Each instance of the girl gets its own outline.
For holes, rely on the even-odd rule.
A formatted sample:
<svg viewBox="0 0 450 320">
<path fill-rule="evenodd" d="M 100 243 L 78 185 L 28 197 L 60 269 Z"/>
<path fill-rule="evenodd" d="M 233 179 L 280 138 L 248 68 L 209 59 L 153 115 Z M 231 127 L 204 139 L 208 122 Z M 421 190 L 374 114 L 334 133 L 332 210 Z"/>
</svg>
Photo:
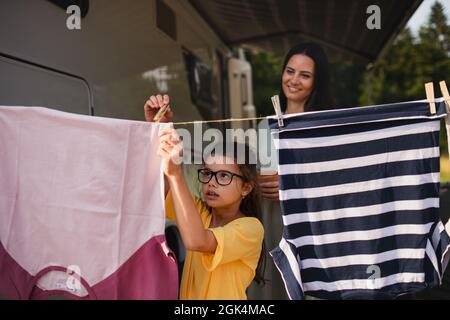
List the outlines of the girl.
<svg viewBox="0 0 450 320">
<path fill-rule="evenodd" d="M 231 158 L 218 154 L 211 154 L 206 160 L 206 164 L 199 169 L 197 177 L 201 185 L 201 191 L 204 201 L 192 197 L 186 183 L 180 162 L 182 155 L 182 144 L 174 128 L 161 131 L 159 154 L 162 158 L 167 189 L 166 202 L 166 212 L 169 219 L 176 219 L 187 253 L 181 282 L 180 299 L 247 299 L 246 290 L 254 278 L 258 282 L 263 282 L 262 269 L 263 264 L 262 257 L 264 228 L 258 218 L 260 212 L 256 179 L 256 165 L 237 163 L 236 155 Z M 157 95 L 150 98 L 145 107 L 146 120 L 151 122 L 158 109 L 169 102 L 169 97 Z M 250 158 L 248 146 L 246 148 L 246 159 Z M 162 121 L 170 120 L 170 116 Z M 233 145 L 237 151 L 237 144 Z"/>
</svg>

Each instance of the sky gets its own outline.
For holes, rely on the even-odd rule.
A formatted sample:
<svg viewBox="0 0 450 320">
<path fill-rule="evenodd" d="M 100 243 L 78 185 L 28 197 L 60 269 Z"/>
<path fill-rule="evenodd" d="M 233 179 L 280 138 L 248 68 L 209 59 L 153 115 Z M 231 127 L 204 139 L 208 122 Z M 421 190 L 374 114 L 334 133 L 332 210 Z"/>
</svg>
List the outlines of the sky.
<svg viewBox="0 0 450 320">
<path fill-rule="evenodd" d="M 416 36 L 418 31 L 420 26 L 426 23 L 430 14 L 432 5 L 437 1 L 435 0 L 424 0 L 420 6 L 409 20 L 407 25 Z M 438 0 L 444 7 L 444 11 L 446 14 L 449 24 L 450 22 L 450 0 Z"/>
</svg>

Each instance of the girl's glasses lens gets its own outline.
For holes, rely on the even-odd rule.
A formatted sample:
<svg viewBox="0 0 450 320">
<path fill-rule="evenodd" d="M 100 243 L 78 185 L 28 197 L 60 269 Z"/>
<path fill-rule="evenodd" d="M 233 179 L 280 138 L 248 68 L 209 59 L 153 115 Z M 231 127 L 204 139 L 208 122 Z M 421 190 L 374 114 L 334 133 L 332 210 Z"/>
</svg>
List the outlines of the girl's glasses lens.
<svg viewBox="0 0 450 320">
<path fill-rule="evenodd" d="M 198 173 L 198 177 L 200 182 L 204 183 L 208 183 L 212 177 L 212 172 L 208 170 L 199 170 Z"/>
<path fill-rule="evenodd" d="M 223 185 L 227 185 L 231 182 L 232 176 L 233 175 L 227 172 L 220 171 L 216 173 L 216 176 L 219 184 Z"/>
</svg>

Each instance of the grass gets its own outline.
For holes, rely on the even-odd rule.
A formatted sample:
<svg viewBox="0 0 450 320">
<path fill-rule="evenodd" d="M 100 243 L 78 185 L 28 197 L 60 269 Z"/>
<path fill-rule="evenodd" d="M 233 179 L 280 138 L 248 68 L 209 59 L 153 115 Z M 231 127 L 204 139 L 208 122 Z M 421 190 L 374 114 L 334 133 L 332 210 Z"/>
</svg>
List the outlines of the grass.
<svg viewBox="0 0 450 320">
<path fill-rule="evenodd" d="M 441 182 L 450 182 L 450 160 L 448 156 L 441 155 L 440 160 L 440 176 Z"/>
</svg>

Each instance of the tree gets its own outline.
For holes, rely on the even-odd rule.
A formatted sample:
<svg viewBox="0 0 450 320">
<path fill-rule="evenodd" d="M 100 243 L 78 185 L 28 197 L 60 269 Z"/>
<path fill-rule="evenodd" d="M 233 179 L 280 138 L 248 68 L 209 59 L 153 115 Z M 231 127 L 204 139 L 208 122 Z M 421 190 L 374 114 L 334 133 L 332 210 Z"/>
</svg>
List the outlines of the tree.
<svg viewBox="0 0 450 320">
<path fill-rule="evenodd" d="M 432 7 L 430 16 L 427 25 L 421 27 L 419 31 L 419 41 L 417 45 L 420 54 L 418 55 L 419 69 L 420 80 L 424 82 L 432 81 L 437 82 L 441 80 L 447 80 L 450 74 L 450 27 L 447 23 L 447 19 L 444 13 L 443 7 L 438 1 Z"/>
<path fill-rule="evenodd" d="M 418 53 L 410 30 L 407 28 L 401 32 L 391 48 L 377 63 L 374 69 L 366 74 L 364 85 L 360 99 L 360 105 L 388 103 L 418 99 L 423 97 L 423 88 L 420 92 L 416 89 L 418 65 Z"/>
<path fill-rule="evenodd" d="M 441 3 L 436 0 L 431 9 L 431 13 L 426 25 L 422 26 L 417 37 L 412 34 L 409 28 L 405 28 L 399 35 L 385 55 L 377 61 L 374 68 L 369 71 L 365 71 L 363 66 L 340 61 L 330 64 L 331 82 L 336 105 L 340 107 L 348 107 L 359 105 L 379 104 L 422 99 L 425 98 L 424 83 L 432 81 L 436 84 L 442 80 L 449 80 L 450 70 L 450 28 Z M 273 113 L 270 97 L 278 92 L 281 75 L 282 57 L 269 53 L 249 53 L 248 57 L 253 69 L 254 99 L 256 108 L 259 115 L 269 115 Z"/>
<path fill-rule="evenodd" d="M 443 79 L 450 85 L 450 28 L 441 3 L 437 1 L 433 5 L 427 23 L 419 29 L 418 37 L 414 37 L 408 28 L 402 31 L 388 52 L 377 63 L 373 70 L 365 75 L 364 85 L 360 99 L 360 104 L 379 104 L 422 99 L 426 98 L 424 84 L 431 81 L 436 84 Z M 447 137 L 443 121 L 440 139 L 442 154 L 447 154 Z M 439 97 L 439 88 L 434 93 Z M 372 101 L 368 102 L 370 96 Z"/>
<path fill-rule="evenodd" d="M 436 1 L 432 7 L 430 16 L 426 25 L 421 27 L 418 38 L 414 37 L 408 28 L 402 31 L 388 52 L 376 64 L 375 69 L 366 74 L 359 104 L 377 104 L 421 99 L 425 99 L 424 83 L 432 81 L 436 83 L 442 80 L 447 80 L 450 73 L 450 29 L 441 3 Z M 369 102 L 369 95 L 372 101 Z"/>
<path fill-rule="evenodd" d="M 274 54 L 266 52 L 256 53 L 248 52 L 248 59 L 252 66 L 253 85 L 254 97 L 254 102 L 258 115 L 261 116 L 273 115 L 274 112 L 270 97 L 279 93 L 279 88 L 281 77 L 281 71 L 283 60 L 283 58 Z"/>
</svg>

